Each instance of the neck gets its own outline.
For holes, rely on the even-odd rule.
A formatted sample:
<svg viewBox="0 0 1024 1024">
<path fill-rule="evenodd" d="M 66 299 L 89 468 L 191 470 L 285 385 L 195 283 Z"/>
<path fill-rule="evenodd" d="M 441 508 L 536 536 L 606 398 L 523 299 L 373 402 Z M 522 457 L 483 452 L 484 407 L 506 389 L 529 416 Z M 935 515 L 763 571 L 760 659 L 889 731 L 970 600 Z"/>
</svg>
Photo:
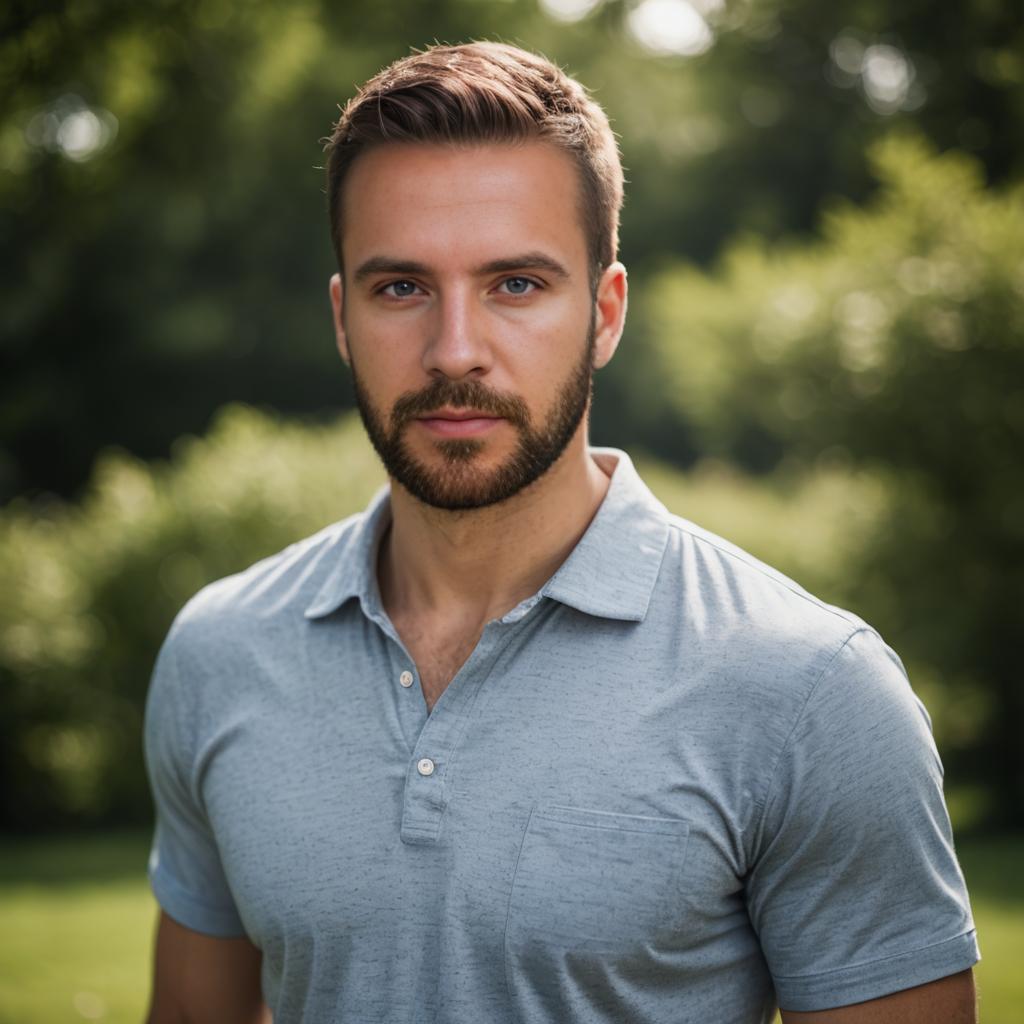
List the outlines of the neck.
<svg viewBox="0 0 1024 1024">
<path fill-rule="evenodd" d="M 514 497 L 486 508 L 451 512 L 426 506 L 392 480 L 391 495 L 392 526 L 381 547 L 378 572 L 383 605 L 392 618 L 436 614 L 442 611 L 482 624 L 503 615 L 538 590 L 565 560 L 587 528 L 607 492 L 612 466 L 602 469 L 591 455 L 584 438 L 579 435 L 547 473 Z"/>
</svg>

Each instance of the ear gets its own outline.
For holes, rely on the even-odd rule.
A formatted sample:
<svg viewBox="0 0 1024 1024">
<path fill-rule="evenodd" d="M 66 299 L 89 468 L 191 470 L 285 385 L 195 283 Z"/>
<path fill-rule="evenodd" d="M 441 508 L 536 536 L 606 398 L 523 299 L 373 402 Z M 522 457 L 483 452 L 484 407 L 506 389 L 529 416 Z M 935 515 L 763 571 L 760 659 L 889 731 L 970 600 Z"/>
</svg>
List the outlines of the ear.
<svg viewBox="0 0 1024 1024">
<path fill-rule="evenodd" d="M 349 366 L 350 358 L 346 333 L 343 320 L 343 287 L 340 274 L 336 273 L 330 278 L 329 291 L 333 314 L 333 321 L 338 351 L 343 361 Z"/>
<path fill-rule="evenodd" d="M 595 300 L 595 332 L 594 369 L 600 369 L 610 361 L 616 350 L 623 332 L 627 307 L 628 290 L 626 269 L 622 263 L 614 262 L 605 269 L 598 284 Z"/>
</svg>

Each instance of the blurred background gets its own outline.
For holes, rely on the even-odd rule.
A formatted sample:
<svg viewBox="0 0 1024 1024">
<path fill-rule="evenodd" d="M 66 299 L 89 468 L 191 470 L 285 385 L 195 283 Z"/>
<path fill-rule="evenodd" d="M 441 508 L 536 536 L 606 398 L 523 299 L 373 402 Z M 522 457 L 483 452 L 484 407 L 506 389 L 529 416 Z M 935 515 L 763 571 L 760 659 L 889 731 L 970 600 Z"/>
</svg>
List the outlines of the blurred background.
<svg viewBox="0 0 1024 1024">
<path fill-rule="evenodd" d="M 1019 655 L 1024 627 L 1024 12 L 1016 0 L 932 3 L 881 0 L 509 0 L 349 0 L 82 0 L 13 2 L 0 13 L 0 703 L 0 1021 L 138 1020 L 146 997 L 152 910 L 143 875 L 151 811 L 140 751 L 141 712 L 154 655 L 174 614 L 196 589 L 360 508 L 383 478 L 354 418 L 349 380 L 335 353 L 325 286 L 333 268 L 322 187 L 322 141 L 357 84 L 414 47 L 488 37 L 540 50 L 589 85 L 619 133 L 628 181 L 621 242 L 632 285 L 629 327 L 616 361 L 598 376 L 592 441 L 627 448 L 669 508 L 741 544 L 825 598 L 862 614 L 900 653 L 934 720 L 958 842 L 980 926 L 982 1022 L 1020 1020 L 1024 939 L 1024 702 Z"/>
</svg>

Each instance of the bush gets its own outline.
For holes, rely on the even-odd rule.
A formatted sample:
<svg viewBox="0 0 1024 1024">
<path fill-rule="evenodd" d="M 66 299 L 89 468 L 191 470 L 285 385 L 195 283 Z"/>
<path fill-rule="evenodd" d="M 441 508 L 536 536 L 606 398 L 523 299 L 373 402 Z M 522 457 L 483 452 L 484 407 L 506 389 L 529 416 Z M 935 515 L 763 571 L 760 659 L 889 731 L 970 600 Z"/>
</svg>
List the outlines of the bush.
<svg viewBox="0 0 1024 1024">
<path fill-rule="evenodd" d="M 823 241 L 775 250 L 753 241 L 736 246 L 713 275 L 679 267 L 665 271 L 649 293 L 662 363 L 677 408 L 703 445 L 720 455 L 750 464 L 762 457 L 859 464 L 886 478 L 896 500 L 850 582 L 854 599 L 913 658 L 926 665 L 961 718 L 956 755 L 975 780 L 995 785 L 995 809 L 1003 824 L 1024 824 L 1024 751 L 1018 739 L 1024 720 L 1024 695 L 1015 651 L 1024 632 L 1024 484 L 1020 471 L 1024 440 L 1024 191 L 988 192 L 979 166 L 958 152 L 936 155 L 917 140 L 891 139 L 872 153 L 881 186 L 870 208 L 838 208 L 826 219 Z"/>
<path fill-rule="evenodd" d="M 236 571 L 364 505 L 384 478 L 356 420 L 347 419 L 324 429 L 288 424 L 239 406 L 222 412 L 207 439 L 179 441 L 172 463 L 146 465 L 122 453 L 108 453 L 98 462 L 89 494 L 79 506 L 12 504 L 0 517 L 0 822 L 5 827 L 31 828 L 55 823 L 145 820 L 150 812 L 139 741 L 143 702 L 155 653 L 176 611 L 204 583 Z"/>
</svg>

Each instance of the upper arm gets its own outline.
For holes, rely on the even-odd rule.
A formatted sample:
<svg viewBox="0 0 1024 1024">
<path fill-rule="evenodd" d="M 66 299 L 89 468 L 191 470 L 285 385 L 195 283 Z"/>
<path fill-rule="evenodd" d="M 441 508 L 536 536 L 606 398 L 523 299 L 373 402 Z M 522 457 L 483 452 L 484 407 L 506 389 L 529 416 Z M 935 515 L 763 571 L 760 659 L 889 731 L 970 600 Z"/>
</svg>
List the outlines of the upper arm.
<svg viewBox="0 0 1024 1024">
<path fill-rule="evenodd" d="M 195 696 L 204 689 L 205 679 L 201 672 L 202 650 L 175 624 L 158 655 L 147 699 L 144 730 L 144 755 L 156 812 L 154 840 L 147 871 L 158 903 L 174 920 L 209 936 L 236 937 L 246 934 L 225 870 L 213 825 L 208 816 L 198 750 L 213 739 Z"/>
<path fill-rule="evenodd" d="M 147 1024 L 269 1024 L 270 1016 L 262 1000 L 260 981 L 261 953 L 247 938 L 213 938 L 185 927 L 161 912 L 157 930 L 152 995 Z"/>
<path fill-rule="evenodd" d="M 897 660 L 874 633 L 862 629 L 852 634 L 833 656 L 810 693 L 778 759 L 754 846 L 746 887 L 748 911 L 770 969 L 780 1005 L 799 1012 L 870 1003 L 887 993 L 920 987 L 965 970 L 979 958 L 965 885 L 956 860 L 942 789 L 942 769 L 923 708 L 916 699 Z"/>
<path fill-rule="evenodd" d="M 813 1012 L 796 1012 L 781 1010 L 783 1024 L 976 1024 L 977 1020 L 974 980 L 972 970 L 966 970 L 941 979 L 880 998 L 848 1006 Z"/>
</svg>

